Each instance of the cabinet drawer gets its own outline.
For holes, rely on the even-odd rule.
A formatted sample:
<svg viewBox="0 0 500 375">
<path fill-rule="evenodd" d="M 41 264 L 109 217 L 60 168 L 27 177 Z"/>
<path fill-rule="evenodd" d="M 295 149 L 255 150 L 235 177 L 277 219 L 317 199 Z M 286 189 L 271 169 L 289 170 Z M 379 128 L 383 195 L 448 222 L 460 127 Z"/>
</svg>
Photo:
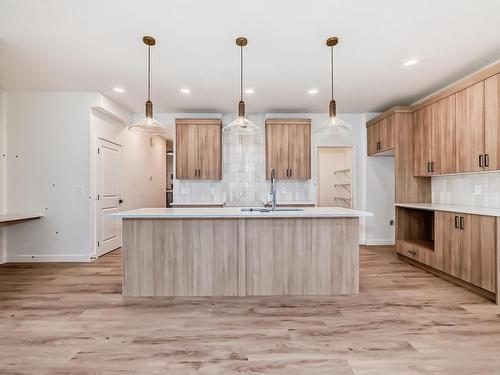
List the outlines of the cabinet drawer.
<svg viewBox="0 0 500 375">
<path fill-rule="evenodd" d="M 432 248 L 432 244 L 425 241 L 411 241 L 402 240 L 397 241 L 396 248 L 398 253 L 405 256 L 432 267 L 436 266 L 435 265 L 435 253 Z"/>
</svg>

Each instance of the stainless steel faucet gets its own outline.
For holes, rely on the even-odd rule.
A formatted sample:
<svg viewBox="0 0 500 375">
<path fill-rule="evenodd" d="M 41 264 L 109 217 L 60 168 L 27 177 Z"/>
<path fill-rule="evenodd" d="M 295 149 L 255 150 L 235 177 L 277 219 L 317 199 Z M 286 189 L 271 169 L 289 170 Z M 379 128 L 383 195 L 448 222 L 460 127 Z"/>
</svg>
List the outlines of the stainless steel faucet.
<svg viewBox="0 0 500 375">
<path fill-rule="evenodd" d="M 272 205 L 272 211 L 275 211 L 276 209 L 276 173 L 274 168 L 272 168 L 271 171 L 271 187 Z"/>
</svg>

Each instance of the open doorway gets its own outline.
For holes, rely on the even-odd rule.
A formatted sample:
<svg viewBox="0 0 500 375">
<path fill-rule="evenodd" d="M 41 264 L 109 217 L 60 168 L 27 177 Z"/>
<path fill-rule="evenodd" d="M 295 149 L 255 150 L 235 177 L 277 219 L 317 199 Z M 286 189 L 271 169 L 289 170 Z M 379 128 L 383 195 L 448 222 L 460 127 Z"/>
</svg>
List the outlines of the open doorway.
<svg viewBox="0 0 500 375">
<path fill-rule="evenodd" d="M 318 147 L 317 164 L 317 184 L 318 198 L 317 202 L 319 207 L 338 207 L 353 208 L 353 190 L 352 167 L 353 169 L 352 156 L 353 152 L 352 147 L 338 147 L 323 146 Z"/>
</svg>

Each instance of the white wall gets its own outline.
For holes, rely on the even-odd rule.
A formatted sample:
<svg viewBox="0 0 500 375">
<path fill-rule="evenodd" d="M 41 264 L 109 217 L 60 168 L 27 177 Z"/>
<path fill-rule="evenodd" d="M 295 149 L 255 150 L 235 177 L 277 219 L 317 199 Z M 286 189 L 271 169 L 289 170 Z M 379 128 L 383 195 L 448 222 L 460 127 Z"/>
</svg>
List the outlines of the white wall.
<svg viewBox="0 0 500 375">
<path fill-rule="evenodd" d="M 7 117 L 6 108 L 6 93 L 0 89 L 0 214 L 5 213 L 6 211 L 7 170 L 7 138 L 6 115 Z M 5 228 L 0 227 L 0 264 L 6 261 L 6 237 Z"/>
<path fill-rule="evenodd" d="M 90 169 L 90 107 L 99 103 L 99 95 L 95 93 L 17 92 L 7 92 L 7 134 L 8 144 L 7 167 L 7 212 L 44 212 L 46 216 L 42 219 L 18 224 L 7 227 L 7 261 L 52 260 L 83 261 L 89 259 L 91 244 L 89 232 L 90 204 L 91 199 L 89 179 Z"/>
</svg>

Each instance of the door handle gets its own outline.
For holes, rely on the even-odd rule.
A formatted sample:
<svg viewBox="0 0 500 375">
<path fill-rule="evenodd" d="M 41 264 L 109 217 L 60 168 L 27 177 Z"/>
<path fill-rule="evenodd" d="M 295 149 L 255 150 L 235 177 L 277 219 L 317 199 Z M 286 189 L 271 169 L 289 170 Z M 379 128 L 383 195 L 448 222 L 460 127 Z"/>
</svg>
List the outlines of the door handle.
<svg viewBox="0 0 500 375">
<path fill-rule="evenodd" d="M 483 167 L 483 155 L 481 155 L 483 154 L 479 155 L 479 167 Z"/>
<path fill-rule="evenodd" d="M 460 217 L 460 229 L 463 230 L 464 228 L 464 217 Z"/>
<path fill-rule="evenodd" d="M 459 229 L 459 217 L 457 216 L 455 216 L 455 228 L 458 229 Z"/>
<path fill-rule="evenodd" d="M 489 154 L 485 154 L 484 156 L 485 160 L 485 167 L 489 167 Z"/>
</svg>

